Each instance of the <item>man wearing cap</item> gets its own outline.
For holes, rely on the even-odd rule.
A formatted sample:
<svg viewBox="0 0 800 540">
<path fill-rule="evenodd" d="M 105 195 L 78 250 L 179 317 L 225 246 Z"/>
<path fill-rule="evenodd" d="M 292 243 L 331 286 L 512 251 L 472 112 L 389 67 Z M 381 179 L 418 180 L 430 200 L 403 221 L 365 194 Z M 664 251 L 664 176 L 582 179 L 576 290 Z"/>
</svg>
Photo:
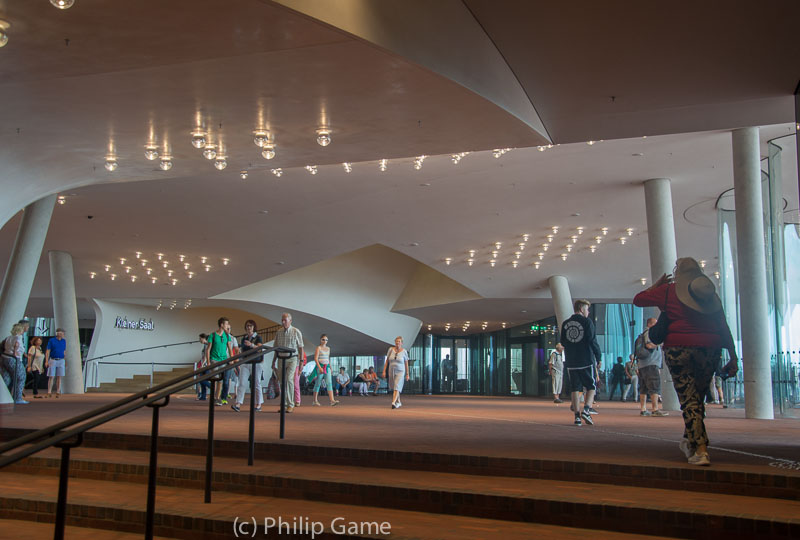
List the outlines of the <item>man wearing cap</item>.
<svg viewBox="0 0 800 540">
<path fill-rule="evenodd" d="M 643 307 L 656 306 L 667 314 L 668 322 L 667 331 L 663 346 L 664 357 L 671 374 L 680 403 L 685 425 L 684 437 L 679 445 L 691 465 L 710 466 L 710 459 L 707 446 L 709 442 L 704 423 L 704 395 L 721 360 L 721 349 L 725 348 L 729 352 L 730 360 L 722 369 L 722 373 L 731 376 L 738 370 L 738 362 L 732 337 L 722 310 L 721 302 L 710 279 L 704 275 L 697 261 L 691 258 L 679 258 L 674 269 L 674 283 L 671 276 L 664 274 L 649 288 L 637 294 L 633 301 L 636 306 Z"/>
</svg>

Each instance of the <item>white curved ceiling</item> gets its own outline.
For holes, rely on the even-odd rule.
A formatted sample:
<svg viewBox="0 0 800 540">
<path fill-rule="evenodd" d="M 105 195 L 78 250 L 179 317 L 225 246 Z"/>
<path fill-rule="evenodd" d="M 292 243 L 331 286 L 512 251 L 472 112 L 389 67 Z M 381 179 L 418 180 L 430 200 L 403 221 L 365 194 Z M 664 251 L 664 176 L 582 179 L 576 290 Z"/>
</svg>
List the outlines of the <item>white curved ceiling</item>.
<svg viewBox="0 0 800 540">
<path fill-rule="evenodd" d="M 779 2 L 768 12 L 758 5 L 702 6 L 681 2 L 655 7 L 628 3 L 573 5 L 467 0 L 463 3 L 505 64 L 492 67 L 511 71 L 557 146 L 540 153 L 542 135 L 493 100 L 490 92 L 479 95 L 422 58 L 413 59 L 275 3 L 257 0 L 195 1 L 186 0 L 121 2 L 82 0 L 63 13 L 44 2 L 0 2 L 0 16 L 13 21 L 9 44 L 0 51 L 0 158 L 4 196 L 0 206 L 0 257 L 8 257 L 18 223 L 17 210 L 48 192 L 65 193 L 68 203 L 56 209 L 45 249 L 63 249 L 74 254 L 79 297 L 203 299 L 374 244 L 383 244 L 436 269 L 484 299 L 402 310 L 406 314 L 431 324 L 486 319 L 493 325 L 531 320 L 551 313 L 546 277 L 556 272 L 568 276 L 574 295 L 602 301 L 630 298 L 641 287 L 638 278 L 649 275 L 641 181 L 654 177 L 672 178 L 679 253 L 713 261 L 716 251 L 715 232 L 704 215 L 690 223 L 682 215 L 731 188 L 730 127 L 784 123 L 762 131 L 762 139 L 793 133 L 792 95 L 800 53 L 791 28 L 800 10 L 796 2 Z M 137 251 L 212 257 L 216 268 L 173 286 L 90 279 L 88 273 Z M 560 225 L 559 242 L 578 225 L 593 233 L 606 226 L 612 238 L 636 229 L 626 246 L 606 240 L 597 254 L 587 253 L 584 239 L 564 264 L 553 248 L 535 271 L 533 241 L 540 243 L 552 225 Z M 198 121 L 225 145 L 229 167 L 220 173 L 188 143 Z M 253 128 L 268 127 L 278 146 L 278 157 L 267 162 L 252 142 Z M 167 173 L 142 157 L 151 135 L 163 153 L 165 143 L 175 160 Z M 44 257 L 32 296 L 49 297 L 49 271 Z M 533 235 L 517 269 L 510 267 L 515 244 L 523 233 Z M 331 125 L 334 143 L 324 149 L 316 144 L 314 131 L 322 122 Z M 119 170 L 110 174 L 101 168 L 109 146 L 119 158 Z M 395 9 L 414 9 L 409 17 L 425 18 L 424 3 L 394 3 Z M 488 266 L 492 243 L 504 242 L 496 268 Z M 466 266 L 467 249 L 478 250 L 477 264 Z M 413 170 L 412 159 L 428 154 L 421 171 Z M 495 160 L 492 148 L 517 148 Z M 472 151 L 454 166 L 450 153 Z M 389 158 L 388 171 L 379 173 L 376 160 Z M 319 175 L 307 174 L 304 165 L 319 165 Z M 268 171 L 278 166 L 285 172 L 279 179 Z M 343 162 L 353 162 L 353 173 L 344 173 Z M 241 169 L 250 171 L 246 182 L 237 176 Z M 581 141 L 606 139 L 592 147 Z M 371 3 L 336 1 L 341 6 Z M 421 24 L 419 33 L 437 28 Z"/>
</svg>

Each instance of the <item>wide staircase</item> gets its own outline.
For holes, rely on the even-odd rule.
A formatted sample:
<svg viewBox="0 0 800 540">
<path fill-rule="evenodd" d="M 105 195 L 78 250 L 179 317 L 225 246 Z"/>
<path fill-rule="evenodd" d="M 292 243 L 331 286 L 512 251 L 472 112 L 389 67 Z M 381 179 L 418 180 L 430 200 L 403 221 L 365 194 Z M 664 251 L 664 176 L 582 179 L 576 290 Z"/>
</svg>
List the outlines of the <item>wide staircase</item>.
<svg viewBox="0 0 800 540">
<path fill-rule="evenodd" d="M 699 539 L 800 539 L 800 476 L 728 472 L 715 468 L 666 467 L 427 453 L 422 452 L 256 443 L 255 466 L 246 466 L 247 442 L 215 441 L 212 503 L 204 503 L 205 439 L 161 436 L 159 444 L 158 483 L 154 532 L 157 537 L 218 540 L 240 537 L 390 538 L 449 539 L 557 539 L 673 537 Z M 87 431 L 83 446 L 72 450 L 67 517 L 67 538 L 126 538 L 143 530 L 150 437 Z M 54 447 L 0 470 L 0 538 L 51 538 L 57 490 L 61 453 Z M 23 430 L 1 429 L 2 441 L 23 434 Z"/>
<path fill-rule="evenodd" d="M 185 367 L 175 368 L 169 371 L 154 371 L 152 379 L 152 385 L 150 375 L 135 375 L 130 378 L 119 378 L 114 382 L 102 383 L 97 387 L 91 387 L 87 388 L 87 392 L 92 393 L 117 393 L 130 394 L 140 392 L 149 388 L 166 382 L 194 370 L 193 366 L 190 364 Z M 186 389 L 178 393 L 183 394 L 190 394 L 195 391 L 191 389 Z"/>
</svg>

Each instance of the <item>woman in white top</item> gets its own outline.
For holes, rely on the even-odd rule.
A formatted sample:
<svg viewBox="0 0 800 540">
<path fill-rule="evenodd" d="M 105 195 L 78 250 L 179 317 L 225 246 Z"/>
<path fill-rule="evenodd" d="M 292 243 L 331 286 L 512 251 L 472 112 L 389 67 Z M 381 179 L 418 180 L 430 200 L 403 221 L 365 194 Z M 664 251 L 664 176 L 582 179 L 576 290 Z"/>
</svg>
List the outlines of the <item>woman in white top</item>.
<svg viewBox="0 0 800 540">
<path fill-rule="evenodd" d="M 392 409 L 400 408 L 402 405 L 399 398 L 401 392 L 405 381 L 409 380 L 408 367 L 408 353 L 403 347 L 403 339 L 399 335 L 395 340 L 395 346 L 389 348 L 383 370 L 382 377 L 386 379 L 388 366 L 389 370 L 389 387 L 393 390 L 392 405 Z"/>
<path fill-rule="evenodd" d="M 314 358 L 316 365 L 317 374 L 314 386 L 314 397 L 313 406 L 320 406 L 318 399 L 318 394 L 324 377 L 331 406 L 336 406 L 340 402 L 334 399 L 332 380 L 330 368 L 330 348 L 327 346 L 328 340 L 327 334 L 322 334 L 320 338 L 320 345 L 316 347 Z"/>
<path fill-rule="evenodd" d="M 31 346 L 28 352 L 28 370 L 31 374 L 32 378 L 32 383 L 33 397 L 39 399 L 43 396 L 38 395 L 39 383 L 39 377 L 44 371 L 43 366 L 44 354 L 41 349 L 42 339 L 39 337 L 34 337 L 31 342 Z"/>
</svg>

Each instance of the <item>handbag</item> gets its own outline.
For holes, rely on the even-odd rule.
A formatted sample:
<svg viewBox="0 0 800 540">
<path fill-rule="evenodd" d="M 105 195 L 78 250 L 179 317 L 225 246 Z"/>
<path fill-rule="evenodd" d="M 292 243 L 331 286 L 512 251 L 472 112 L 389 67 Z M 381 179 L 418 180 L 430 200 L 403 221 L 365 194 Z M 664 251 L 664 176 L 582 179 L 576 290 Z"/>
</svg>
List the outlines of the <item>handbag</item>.
<svg viewBox="0 0 800 540">
<path fill-rule="evenodd" d="M 668 285 L 665 294 L 665 303 L 664 301 L 665 310 L 661 312 L 655 325 L 648 330 L 648 338 L 650 342 L 657 345 L 661 345 L 666 340 L 669 323 L 669 319 L 666 311 L 669 287 Z"/>
<path fill-rule="evenodd" d="M 266 399 L 274 399 L 280 396 L 280 385 L 277 378 L 275 374 L 273 373 L 268 383 L 266 393 Z"/>
</svg>

